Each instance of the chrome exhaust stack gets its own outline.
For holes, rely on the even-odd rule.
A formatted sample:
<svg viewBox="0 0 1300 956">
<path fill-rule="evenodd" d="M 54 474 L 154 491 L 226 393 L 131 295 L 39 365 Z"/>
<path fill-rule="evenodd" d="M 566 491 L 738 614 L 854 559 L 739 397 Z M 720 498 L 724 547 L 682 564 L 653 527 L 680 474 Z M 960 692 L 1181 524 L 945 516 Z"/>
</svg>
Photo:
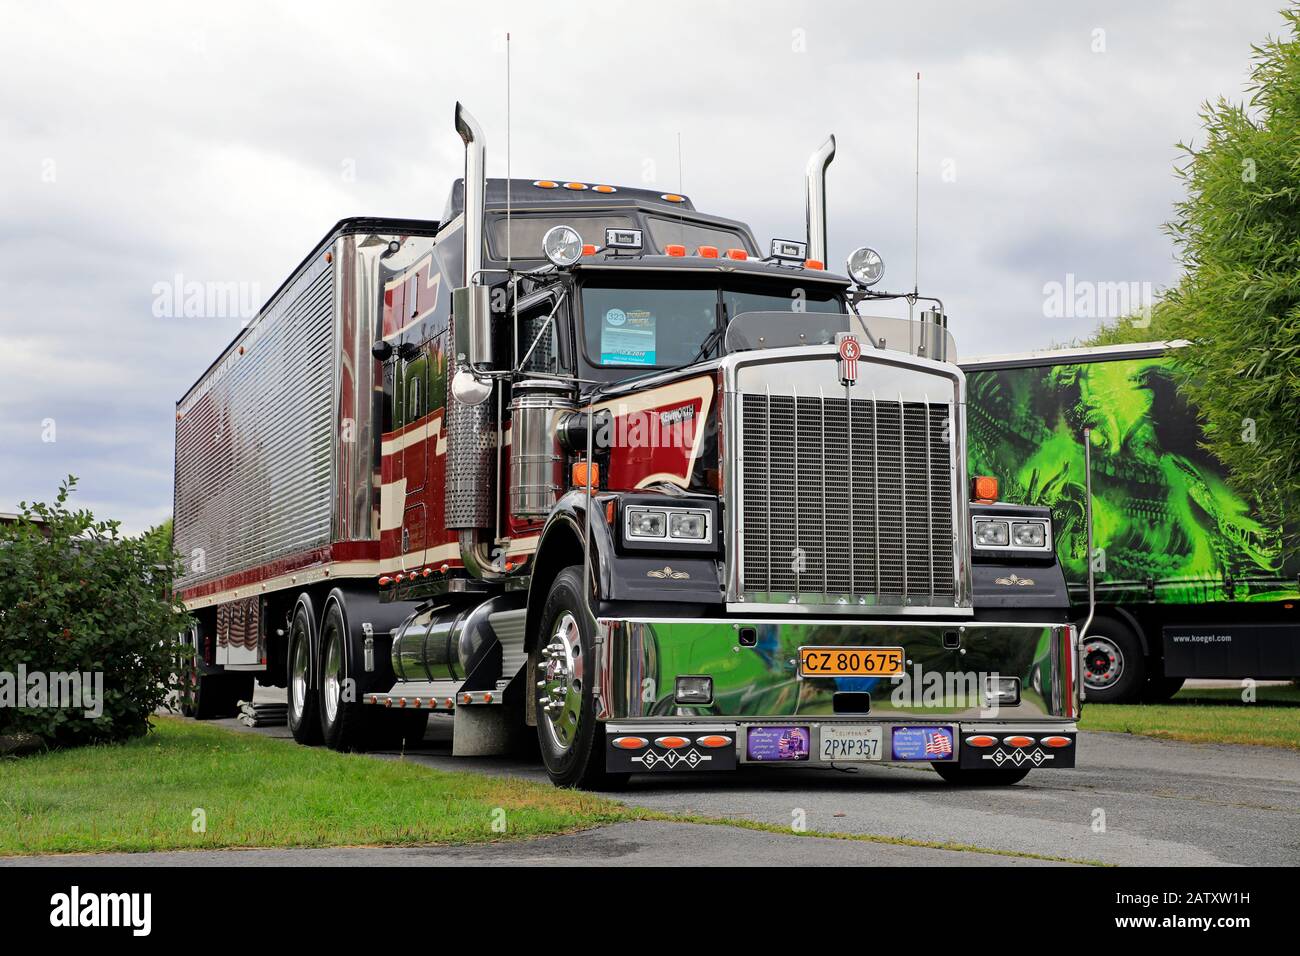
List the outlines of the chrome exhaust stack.
<svg viewBox="0 0 1300 956">
<path fill-rule="evenodd" d="M 809 158 L 806 175 L 807 235 L 807 257 L 825 264 L 827 252 L 827 226 L 825 181 L 826 171 L 834 158 L 836 148 L 835 139 L 832 134 Z"/>
<path fill-rule="evenodd" d="M 497 439 L 490 400 L 497 390 L 492 379 L 477 374 L 492 367 L 491 332 L 488 287 L 479 283 L 483 262 L 483 234 L 485 218 L 485 137 L 479 124 L 458 102 L 455 109 L 455 127 L 465 144 L 464 208 L 462 232 L 465 240 L 463 285 L 452 294 L 452 343 L 449 372 L 450 392 L 445 401 L 448 424 L 445 485 L 445 527 L 457 530 L 462 561 L 472 576 L 488 578 L 500 577 L 502 571 L 491 556 L 491 533 L 495 519 L 492 486 Z"/>
</svg>

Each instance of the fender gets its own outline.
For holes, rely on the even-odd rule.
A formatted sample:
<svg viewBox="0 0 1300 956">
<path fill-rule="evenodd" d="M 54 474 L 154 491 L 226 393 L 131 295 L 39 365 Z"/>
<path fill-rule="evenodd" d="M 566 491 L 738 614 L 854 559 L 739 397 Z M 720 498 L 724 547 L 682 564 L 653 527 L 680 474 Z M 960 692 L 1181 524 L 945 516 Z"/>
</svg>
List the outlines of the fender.
<svg viewBox="0 0 1300 956">
<path fill-rule="evenodd" d="M 324 603 L 321 616 L 314 623 L 311 669 L 313 680 L 320 661 L 320 639 L 325 619 L 332 605 L 337 605 L 342 615 L 347 642 L 344 664 L 346 676 L 355 680 L 357 694 L 389 691 L 395 683 L 390 654 L 392 631 L 413 613 L 413 606 L 408 603 L 382 602 L 378 595 L 365 591 L 335 587 L 329 593 Z M 363 654 L 366 624 L 370 624 L 374 645 L 374 671 L 364 671 Z"/>
</svg>

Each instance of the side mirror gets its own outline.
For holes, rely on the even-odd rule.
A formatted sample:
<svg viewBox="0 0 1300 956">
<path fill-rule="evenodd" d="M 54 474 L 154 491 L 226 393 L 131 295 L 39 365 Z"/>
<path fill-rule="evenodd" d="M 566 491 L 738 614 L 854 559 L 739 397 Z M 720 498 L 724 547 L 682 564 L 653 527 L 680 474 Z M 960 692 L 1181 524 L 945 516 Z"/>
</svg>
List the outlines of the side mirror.
<svg viewBox="0 0 1300 956">
<path fill-rule="evenodd" d="M 371 351 L 373 357 L 378 361 L 385 363 L 392 357 L 394 350 L 392 345 L 388 342 L 384 340 L 380 340 L 373 343 Z"/>
<path fill-rule="evenodd" d="M 493 360 L 489 292 L 488 286 L 473 285 L 452 290 L 452 307 L 454 327 L 453 334 L 457 361 L 480 367 L 490 368 Z"/>
</svg>

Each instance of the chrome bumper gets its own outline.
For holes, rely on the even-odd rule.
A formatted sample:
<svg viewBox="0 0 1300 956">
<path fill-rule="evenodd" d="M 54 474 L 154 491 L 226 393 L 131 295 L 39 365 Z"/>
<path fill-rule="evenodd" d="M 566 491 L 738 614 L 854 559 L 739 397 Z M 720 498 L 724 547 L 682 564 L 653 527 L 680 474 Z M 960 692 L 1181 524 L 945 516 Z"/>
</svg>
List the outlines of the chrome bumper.
<svg viewBox="0 0 1300 956">
<path fill-rule="evenodd" d="M 963 725 L 984 721 L 1056 725 L 1077 720 L 1080 708 L 1075 629 L 1061 623 L 1006 623 L 881 620 L 831 620 L 647 619 L 600 619 L 597 623 L 596 697 L 598 719 L 605 722 L 669 718 L 703 720 L 774 719 L 883 720 L 912 723 L 941 720 Z M 900 678 L 803 678 L 798 672 L 799 647 L 903 647 L 907 672 Z M 713 679 L 713 697 L 709 703 L 680 703 L 675 699 L 677 677 L 706 676 Z M 1013 704 L 992 702 L 986 695 L 990 676 L 1019 680 L 1019 701 Z"/>
</svg>

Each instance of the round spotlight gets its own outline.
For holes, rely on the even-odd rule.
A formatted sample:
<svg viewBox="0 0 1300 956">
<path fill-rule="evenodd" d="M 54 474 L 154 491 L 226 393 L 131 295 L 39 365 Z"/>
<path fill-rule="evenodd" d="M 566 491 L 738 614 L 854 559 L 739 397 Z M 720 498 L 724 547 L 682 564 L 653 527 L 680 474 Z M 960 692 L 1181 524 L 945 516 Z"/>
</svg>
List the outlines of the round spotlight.
<svg viewBox="0 0 1300 956">
<path fill-rule="evenodd" d="M 875 250 L 868 247 L 860 247 L 849 255 L 847 262 L 848 272 L 855 282 L 864 287 L 869 287 L 877 283 L 883 278 L 884 270 L 883 260 Z"/>
<path fill-rule="evenodd" d="M 543 237 L 543 251 L 547 259 L 558 267 L 568 267 L 577 262 L 582 256 L 583 246 L 581 236 L 573 227 L 566 225 L 557 225 L 548 230 Z"/>
</svg>

